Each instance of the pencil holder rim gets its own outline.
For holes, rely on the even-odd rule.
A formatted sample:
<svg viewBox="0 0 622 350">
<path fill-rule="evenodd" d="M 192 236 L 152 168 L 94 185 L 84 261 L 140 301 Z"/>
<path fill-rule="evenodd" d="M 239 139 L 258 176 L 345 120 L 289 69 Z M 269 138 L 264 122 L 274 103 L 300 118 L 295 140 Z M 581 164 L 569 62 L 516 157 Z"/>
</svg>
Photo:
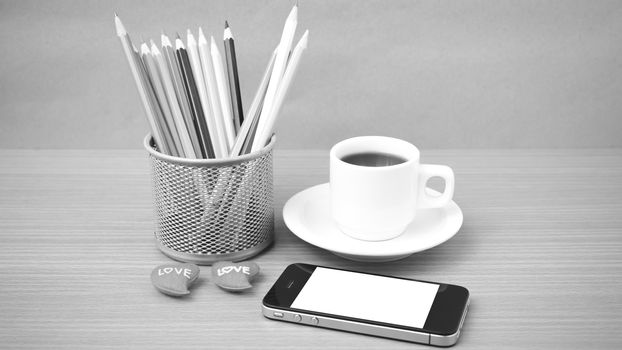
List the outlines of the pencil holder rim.
<svg viewBox="0 0 622 350">
<path fill-rule="evenodd" d="M 271 152 L 276 141 L 276 135 L 272 136 L 268 144 L 258 151 L 242 155 L 227 158 L 209 159 L 197 159 L 185 158 L 167 155 L 156 150 L 152 144 L 154 143 L 152 135 L 150 133 L 145 136 L 143 143 L 144 148 L 153 156 L 164 161 L 189 166 L 225 166 L 239 164 L 260 157 L 265 154 Z"/>
</svg>

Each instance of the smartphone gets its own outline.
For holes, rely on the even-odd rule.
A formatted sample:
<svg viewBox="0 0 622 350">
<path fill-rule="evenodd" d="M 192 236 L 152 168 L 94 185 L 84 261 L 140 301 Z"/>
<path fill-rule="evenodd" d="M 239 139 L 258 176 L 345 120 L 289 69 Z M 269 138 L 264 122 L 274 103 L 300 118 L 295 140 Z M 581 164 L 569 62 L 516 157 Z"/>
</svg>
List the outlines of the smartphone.
<svg viewBox="0 0 622 350">
<path fill-rule="evenodd" d="M 461 286 L 415 280 L 306 264 L 297 263 L 288 266 L 264 297 L 262 307 L 263 315 L 270 319 L 358 333 L 438 346 L 450 346 L 455 344 L 459 337 L 469 304 L 469 291 Z"/>
</svg>

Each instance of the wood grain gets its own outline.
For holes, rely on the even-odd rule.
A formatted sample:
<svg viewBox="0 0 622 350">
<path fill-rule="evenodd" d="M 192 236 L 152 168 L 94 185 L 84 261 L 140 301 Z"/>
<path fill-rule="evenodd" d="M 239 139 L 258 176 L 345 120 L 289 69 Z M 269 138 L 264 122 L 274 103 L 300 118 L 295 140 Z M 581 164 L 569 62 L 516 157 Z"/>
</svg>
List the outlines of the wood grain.
<svg viewBox="0 0 622 350">
<path fill-rule="evenodd" d="M 371 265 L 347 261 L 302 242 L 287 230 L 280 215 L 284 202 L 299 190 L 328 180 L 327 151 L 277 151 L 275 161 L 276 245 L 254 260 L 263 268 L 253 290 L 241 295 L 225 293 L 209 280 L 209 267 L 202 267 L 201 277 L 189 298 L 175 299 L 162 295 L 151 286 L 149 277 L 152 267 L 170 261 L 154 247 L 151 188 L 146 155 L 141 151 L 1 150 L 0 161 L 0 348 L 161 348 L 260 349 L 321 348 L 368 349 L 375 348 L 410 349 L 419 345 L 267 320 L 260 313 L 260 300 L 285 266 L 294 262 L 306 262 L 464 285 L 472 291 L 472 304 L 458 347 L 463 349 L 532 348 L 622 348 L 622 207 L 622 150 L 452 150 L 424 152 L 424 162 L 452 165 L 457 179 L 455 200 L 463 210 L 466 222 L 457 236 L 445 244 L 398 262 Z"/>
</svg>

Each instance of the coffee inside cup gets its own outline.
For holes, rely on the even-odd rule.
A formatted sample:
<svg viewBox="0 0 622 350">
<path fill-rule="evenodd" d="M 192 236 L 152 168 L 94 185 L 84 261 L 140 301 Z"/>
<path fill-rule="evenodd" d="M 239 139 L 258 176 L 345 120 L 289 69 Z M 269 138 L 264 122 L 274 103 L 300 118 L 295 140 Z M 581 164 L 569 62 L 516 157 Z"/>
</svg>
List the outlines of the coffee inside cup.
<svg viewBox="0 0 622 350">
<path fill-rule="evenodd" d="M 374 167 L 379 167 L 390 166 L 399 164 L 403 163 L 407 161 L 407 159 L 397 155 L 393 154 L 378 152 L 360 152 L 346 155 L 340 158 L 343 161 L 347 163 L 359 166 Z"/>
</svg>

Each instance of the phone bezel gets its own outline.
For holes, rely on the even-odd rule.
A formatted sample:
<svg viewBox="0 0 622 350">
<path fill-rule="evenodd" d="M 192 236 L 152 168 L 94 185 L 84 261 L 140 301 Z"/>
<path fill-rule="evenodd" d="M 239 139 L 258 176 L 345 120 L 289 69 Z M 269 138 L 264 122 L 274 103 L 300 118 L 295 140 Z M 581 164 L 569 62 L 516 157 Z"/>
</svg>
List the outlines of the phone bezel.
<svg viewBox="0 0 622 350">
<path fill-rule="evenodd" d="M 263 300 L 263 304 L 268 307 L 290 311 L 296 311 L 308 314 L 382 326 L 412 331 L 429 333 L 444 336 L 452 335 L 459 331 L 461 321 L 469 300 L 469 293 L 467 289 L 460 286 L 393 276 L 315 265 L 296 263 L 288 266 L 267 293 Z M 291 305 L 313 272 L 317 267 L 392 278 L 437 284 L 439 288 L 423 328 L 418 328 L 395 324 L 374 321 L 318 312 L 317 311 L 291 308 Z"/>
</svg>

